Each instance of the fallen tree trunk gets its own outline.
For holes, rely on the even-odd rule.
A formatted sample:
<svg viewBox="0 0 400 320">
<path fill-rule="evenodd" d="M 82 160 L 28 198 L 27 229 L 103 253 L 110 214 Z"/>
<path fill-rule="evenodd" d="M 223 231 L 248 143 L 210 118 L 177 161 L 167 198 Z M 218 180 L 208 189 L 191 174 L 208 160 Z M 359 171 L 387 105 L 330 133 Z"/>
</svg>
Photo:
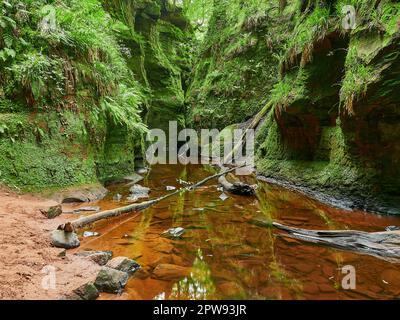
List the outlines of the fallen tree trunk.
<svg viewBox="0 0 400 320">
<path fill-rule="evenodd" d="M 387 260 L 391 262 L 400 263 L 400 231 L 372 232 L 367 232 L 351 230 L 339 230 L 335 231 L 331 230 L 309 230 L 291 227 L 289 227 L 275 222 L 271 225 L 280 230 L 287 233 L 281 235 L 284 236 L 326 246 L 367 254 L 382 259 Z"/>
<path fill-rule="evenodd" d="M 243 141 L 246 136 L 250 130 L 254 129 L 258 126 L 260 122 L 267 112 L 271 107 L 271 103 L 267 103 L 263 108 L 254 118 L 244 132 L 240 138 L 238 142 L 233 148 L 231 152 L 227 155 L 219 165 L 221 170 L 225 170 L 224 166 L 229 164 L 227 163 L 241 146 L 243 149 Z M 226 173 L 219 178 L 219 182 L 226 191 L 236 195 L 251 196 L 255 195 L 255 186 L 253 186 L 239 182 L 231 183 L 226 179 Z M 246 165 L 240 166 L 245 167 Z"/>
<path fill-rule="evenodd" d="M 183 188 L 179 189 L 174 192 L 158 198 L 148 201 L 136 204 L 132 204 L 127 206 L 109 210 L 100 212 L 87 216 L 85 216 L 67 223 L 63 224 L 58 227 L 59 230 L 63 230 L 66 232 L 72 232 L 75 230 L 98 221 L 101 220 L 119 216 L 133 212 L 141 211 L 146 209 L 157 203 L 182 192 L 192 191 L 206 183 L 211 180 L 227 174 L 237 169 L 238 168 L 233 168 L 228 170 L 224 171 L 206 178 L 195 184 L 188 187 Z"/>
</svg>

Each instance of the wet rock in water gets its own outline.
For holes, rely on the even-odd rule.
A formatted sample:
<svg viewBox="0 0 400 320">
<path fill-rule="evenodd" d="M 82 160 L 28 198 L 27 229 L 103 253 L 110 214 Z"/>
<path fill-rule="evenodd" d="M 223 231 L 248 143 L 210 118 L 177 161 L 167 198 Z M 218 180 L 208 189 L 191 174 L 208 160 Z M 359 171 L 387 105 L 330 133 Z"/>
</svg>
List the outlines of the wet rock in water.
<svg viewBox="0 0 400 320">
<path fill-rule="evenodd" d="M 101 266 L 103 266 L 107 264 L 111 259 L 113 254 L 112 251 L 82 251 L 84 252 L 79 252 L 75 254 L 75 255 L 87 258 L 100 265 Z"/>
<path fill-rule="evenodd" d="M 148 271 L 142 268 L 141 268 L 134 273 L 134 277 L 135 279 L 139 279 L 143 280 L 148 278 L 150 275 Z"/>
<path fill-rule="evenodd" d="M 121 201 L 122 197 L 122 195 L 121 194 L 117 194 L 113 196 L 113 200 L 116 201 Z"/>
<path fill-rule="evenodd" d="M 140 269 L 140 265 L 135 261 L 126 257 L 116 257 L 109 261 L 106 265 L 106 267 L 114 269 L 128 273 L 130 275 L 134 273 L 139 269 Z"/>
<path fill-rule="evenodd" d="M 73 213 L 88 212 L 98 212 L 100 211 L 100 207 L 98 206 L 86 206 L 88 207 L 83 207 L 72 210 L 75 212 Z"/>
<path fill-rule="evenodd" d="M 177 281 L 188 276 L 190 273 L 190 268 L 169 264 L 160 264 L 154 269 L 153 273 L 153 277 L 160 280 L 173 281 Z"/>
<path fill-rule="evenodd" d="M 145 187 L 136 184 L 130 188 L 130 193 L 133 195 L 144 195 L 142 194 L 148 195 L 150 192 L 150 188 Z"/>
<path fill-rule="evenodd" d="M 114 269 L 106 267 L 102 267 L 102 268 L 98 274 L 94 284 L 100 292 L 115 293 L 119 293 L 123 290 L 126 285 L 128 281 L 129 277 L 128 273 Z"/>
<path fill-rule="evenodd" d="M 181 227 L 176 227 L 178 228 L 172 228 L 162 233 L 161 236 L 170 239 L 176 239 L 181 238 L 181 236 L 185 233 L 185 229 Z"/>
<path fill-rule="evenodd" d="M 100 235 L 98 232 L 86 231 L 83 233 L 83 237 L 85 238 L 92 237 L 96 237 Z"/>
<path fill-rule="evenodd" d="M 389 226 L 385 228 L 385 230 L 390 232 L 391 231 L 399 231 L 400 229 L 400 227 L 396 226 Z"/>
<path fill-rule="evenodd" d="M 148 198 L 151 190 L 149 188 L 138 185 L 135 185 L 130 188 L 130 196 L 126 199 L 129 201 L 134 202 L 140 199 L 144 198 Z"/>
<path fill-rule="evenodd" d="M 60 205 L 56 205 L 58 206 L 53 206 L 47 209 L 41 209 L 40 212 L 49 219 L 53 219 L 59 216 L 63 213 L 62 206 Z"/>
<path fill-rule="evenodd" d="M 251 196 L 255 195 L 255 191 L 253 187 L 249 185 L 239 182 L 235 182 L 228 191 L 232 193 L 232 194 L 244 196 Z"/>
<path fill-rule="evenodd" d="M 73 293 L 82 300 L 96 300 L 99 296 L 99 292 L 95 285 L 92 283 L 88 283 L 74 290 Z"/>
<path fill-rule="evenodd" d="M 72 232 L 66 232 L 63 230 L 56 230 L 51 233 L 51 237 L 52 243 L 55 247 L 67 249 L 71 249 L 76 248 L 80 246 L 80 242 L 76 233 Z"/>
</svg>

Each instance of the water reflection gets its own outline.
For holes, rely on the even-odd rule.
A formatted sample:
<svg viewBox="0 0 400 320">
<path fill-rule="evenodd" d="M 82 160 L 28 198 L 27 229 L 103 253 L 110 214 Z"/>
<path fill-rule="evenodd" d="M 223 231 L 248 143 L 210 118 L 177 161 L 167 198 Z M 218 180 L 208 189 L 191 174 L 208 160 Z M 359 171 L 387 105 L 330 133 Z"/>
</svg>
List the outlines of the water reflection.
<svg viewBox="0 0 400 320">
<path fill-rule="evenodd" d="M 223 202 L 215 180 L 198 190 L 179 195 L 135 215 L 98 223 L 90 230 L 102 233 L 100 238 L 83 239 L 81 249 L 112 250 L 115 256 L 121 255 L 135 258 L 143 267 L 140 273 L 129 281 L 124 294 L 118 298 L 129 299 L 365 299 L 386 299 L 400 296 L 400 271 L 393 264 L 371 257 L 317 246 L 295 240 L 280 237 L 276 230 L 265 228 L 249 223 L 254 218 L 278 222 L 297 227 L 312 229 L 355 229 L 367 231 L 379 231 L 390 225 L 400 225 L 400 217 L 382 217 L 362 212 L 349 212 L 329 207 L 295 192 L 261 182 L 256 197 L 240 197 L 231 195 Z M 154 166 L 144 185 L 150 187 L 154 198 L 167 193 L 166 186 L 180 187 L 179 179 L 186 181 L 198 181 L 210 175 L 209 169 L 198 165 L 183 166 Z M 341 267 L 348 264 L 354 265 L 357 271 L 357 289 L 352 291 L 341 289 Z M 126 196 L 129 188 L 117 185 L 108 198 L 98 203 L 103 209 L 124 205 L 112 201 L 112 196 L 117 192 Z M 186 231 L 181 239 L 166 239 L 160 236 L 164 231 L 174 227 L 183 227 Z M 161 264 L 171 274 L 175 270 L 190 269 L 189 275 L 174 274 L 172 279 L 161 277 L 155 271 Z M 105 299 L 115 299 L 114 295 L 101 295 Z"/>
<path fill-rule="evenodd" d="M 171 291 L 170 299 L 175 300 L 189 299 L 190 300 L 205 300 L 213 298 L 216 290 L 211 274 L 211 269 L 205 261 L 201 249 L 198 249 L 197 256 L 194 260 L 190 276 L 186 277 L 180 281 L 174 284 Z"/>
</svg>

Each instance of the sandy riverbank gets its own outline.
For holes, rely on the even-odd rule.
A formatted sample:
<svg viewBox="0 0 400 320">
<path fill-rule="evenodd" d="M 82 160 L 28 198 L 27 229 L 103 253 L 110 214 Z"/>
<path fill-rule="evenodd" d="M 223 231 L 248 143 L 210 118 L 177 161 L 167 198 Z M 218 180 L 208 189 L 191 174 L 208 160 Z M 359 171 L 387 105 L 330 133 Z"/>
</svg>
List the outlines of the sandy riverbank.
<svg viewBox="0 0 400 320">
<path fill-rule="evenodd" d="M 58 204 L 56 202 L 31 195 L 19 195 L 0 187 L 0 299 L 60 299 L 66 294 L 86 283 L 93 280 L 96 276 L 99 266 L 90 261 L 68 254 L 64 257 L 59 256 L 64 250 L 52 247 L 50 240 L 50 232 L 66 219 L 62 216 L 50 221 L 40 213 L 40 209 Z M 55 289 L 45 290 L 42 285 L 43 277 L 47 276 L 42 270 L 47 266 L 55 267 L 56 283 Z"/>
</svg>

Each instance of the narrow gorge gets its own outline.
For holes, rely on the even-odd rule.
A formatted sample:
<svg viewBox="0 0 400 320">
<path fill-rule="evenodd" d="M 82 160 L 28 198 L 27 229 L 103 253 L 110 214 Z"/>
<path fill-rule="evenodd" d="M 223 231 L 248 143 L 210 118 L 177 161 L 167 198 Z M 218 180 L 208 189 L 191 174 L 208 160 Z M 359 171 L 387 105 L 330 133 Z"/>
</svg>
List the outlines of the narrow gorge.
<svg viewBox="0 0 400 320">
<path fill-rule="evenodd" d="M 22 299 L 87 298 L 88 292 L 100 291 L 100 299 L 382 299 L 399 299 L 400 273 L 398 269 L 397 233 L 400 226 L 400 3 L 389 0 L 30 0 L 5 0 L 0 2 L 0 226 L 5 231 L 0 237 L 6 248 L 0 254 L 0 298 Z M 255 129 L 254 172 L 245 176 L 233 175 L 232 163 L 219 166 L 197 164 L 150 164 L 146 162 L 147 135 L 153 128 L 167 133 L 173 120 L 179 129 L 219 130 L 219 142 L 236 129 Z M 291 237 L 290 233 L 308 235 L 305 230 L 348 231 L 365 232 L 370 241 L 363 252 L 347 248 L 353 237 L 342 246 L 310 243 L 308 238 Z M 85 270 L 81 279 L 53 292 L 39 289 L 41 267 L 55 264 L 65 278 L 76 278 L 79 269 Z M 352 291 L 341 289 L 341 267 L 355 264 L 360 284 Z M 97 282 L 110 276 L 103 268 L 125 279 L 124 293 Z M 61 251 L 51 234 L 73 234 L 71 250 Z M 35 237 L 29 245 L 30 255 L 20 258 L 26 249 L 19 239 L 29 237 Z M 112 210 L 107 220 L 89 218 Z M 389 232 L 389 250 L 380 236 Z M 73 224 L 86 219 L 96 223 Z"/>
</svg>

